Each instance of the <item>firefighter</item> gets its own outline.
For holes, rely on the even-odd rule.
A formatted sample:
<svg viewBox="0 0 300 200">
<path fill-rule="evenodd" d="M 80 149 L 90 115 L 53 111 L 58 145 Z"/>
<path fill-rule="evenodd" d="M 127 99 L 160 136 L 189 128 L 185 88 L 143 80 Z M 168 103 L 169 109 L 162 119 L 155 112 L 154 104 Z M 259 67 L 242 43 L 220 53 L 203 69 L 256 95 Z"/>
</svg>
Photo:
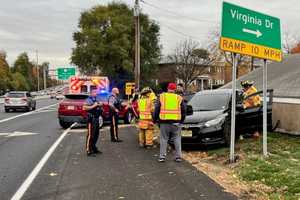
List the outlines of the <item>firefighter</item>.
<svg viewBox="0 0 300 200">
<path fill-rule="evenodd" d="M 244 100 L 243 101 L 243 105 L 244 109 L 246 109 L 260 106 L 261 104 L 261 98 L 259 95 L 255 95 L 250 97 L 247 97 L 257 92 L 257 89 L 253 86 L 254 82 L 252 81 L 243 81 L 242 80 L 241 85 L 243 88 L 243 96 Z M 257 123 L 257 129 L 254 133 L 253 136 L 254 138 L 258 138 L 259 137 L 259 133 L 258 128 L 259 125 Z"/>
<path fill-rule="evenodd" d="M 176 83 L 169 83 L 167 92 L 161 94 L 158 101 L 156 101 L 154 115 L 154 122 L 158 122 L 160 127 L 160 155 L 158 161 L 160 162 L 164 162 L 166 158 L 168 142 L 170 137 L 173 142 L 174 140 L 175 152 L 175 162 L 182 162 L 181 143 L 181 129 L 180 124 L 184 121 L 186 114 L 186 107 L 183 100 L 181 96 L 176 94 Z"/>
<path fill-rule="evenodd" d="M 118 132 L 118 115 L 121 108 L 122 103 L 119 97 L 119 89 L 115 87 L 115 88 L 112 89 L 112 93 L 108 100 L 108 101 L 110 108 L 110 128 L 111 138 L 111 142 L 121 142 L 123 141 L 119 139 Z"/>
<path fill-rule="evenodd" d="M 139 123 L 138 123 L 140 131 L 139 134 L 139 143 L 140 147 L 152 148 L 153 146 L 153 139 L 154 125 L 152 119 L 152 114 L 154 110 L 154 102 L 156 98 L 154 92 L 148 86 L 141 91 L 141 95 L 138 101 L 139 115 Z"/>
<path fill-rule="evenodd" d="M 258 95 L 253 96 L 248 98 L 247 97 L 257 92 L 257 89 L 253 86 L 254 82 L 252 81 L 243 81 L 242 80 L 241 85 L 243 88 L 243 97 L 245 100 L 243 102 L 244 109 L 260 106 L 261 104 L 261 97 Z"/>
<path fill-rule="evenodd" d="M 96 146 L 97 141 L 99 137 L 99 118 L 102 112 L 102 103 L 97 101 L 97 90 L 95 89 L 91 91 L 91 94 L 86 101 L 83 108 L 85 110 L 88 112 L 88 121 L 87 126 L 88 132 L 87 130 L 86 144 L 86 148 L 87 156 L 95 156 L 95 154 L 102 153 Z"/>
<path fill-rule="evenodd" d="M 181 96 L 183 97 L 184 95 L 184 88 L 182 83 L 181 83 L 177 84 L 177 86 L 176 93 Z"/>
</svg>

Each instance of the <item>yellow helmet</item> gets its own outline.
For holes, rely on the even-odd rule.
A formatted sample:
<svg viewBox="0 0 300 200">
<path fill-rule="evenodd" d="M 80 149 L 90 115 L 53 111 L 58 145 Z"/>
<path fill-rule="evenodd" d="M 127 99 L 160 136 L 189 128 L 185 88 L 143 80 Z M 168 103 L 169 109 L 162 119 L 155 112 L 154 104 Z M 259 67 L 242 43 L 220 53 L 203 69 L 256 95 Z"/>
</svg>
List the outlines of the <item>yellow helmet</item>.
<svg viewBox="0 0 300 200">
<path fill-rule="evenodd" d="M 146 87 L 142 89 L 141 94 L 141 95 L 145 95 L 152 92 L 152 89 L 150 87 Z"/>
<path fill-rule="evenodd" d="M 249 87 L 253 85 L 254 83 L 254 81 L 251 81 L 247 80 L 245 81 L 241 81 L 241 86 L 244 87 Z"/>
</svg>

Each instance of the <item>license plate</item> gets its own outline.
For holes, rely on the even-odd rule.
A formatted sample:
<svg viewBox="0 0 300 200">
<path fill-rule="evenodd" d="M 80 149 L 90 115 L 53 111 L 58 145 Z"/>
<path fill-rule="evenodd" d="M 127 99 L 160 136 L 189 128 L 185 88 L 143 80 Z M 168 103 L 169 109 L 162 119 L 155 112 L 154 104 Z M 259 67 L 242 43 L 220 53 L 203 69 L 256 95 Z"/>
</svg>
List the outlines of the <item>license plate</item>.
<svg viewBox="0 0 300 200">
<path fill-rule="evenodd" d="M 192 131 L 184 130 L 182 130 L 181 133 L 182 136 L 187 137 L 192 137 Z"/>
<path fill-rule="evenodd" d="M 68 106 L 68 108 L 67 106 L 68 110 L 74 110 L 76 108 L 73 106 Z"/>
</svg>

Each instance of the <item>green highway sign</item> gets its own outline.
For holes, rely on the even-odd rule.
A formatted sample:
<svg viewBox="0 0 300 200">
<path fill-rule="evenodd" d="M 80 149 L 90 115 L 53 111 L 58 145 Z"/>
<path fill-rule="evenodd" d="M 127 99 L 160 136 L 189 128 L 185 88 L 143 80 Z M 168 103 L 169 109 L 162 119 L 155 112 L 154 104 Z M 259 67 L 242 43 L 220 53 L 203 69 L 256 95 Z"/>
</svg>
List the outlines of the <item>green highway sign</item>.
<svg viewBox="0 0 300 200">
<path fill-rule="evenodd" d="M 281 61 L 282 57 L 281 46 L 281 35 L 280 20 L 277 18 L 244 8 L 227 2 L 223 2 L 222 23 L 221 37 L 220 44 L 220 48 L 224 50 L 256 57 L 260 58 L 273 60 L 277 61 Z"/>
<path fill-rule="evenodd" d="M 57 73 L 59 81 L 60 80 L 65 80 L 69 79 L 70 76 L 74 76 L 75 74 L 75 68 L 57 68 Z"/>
</svg>

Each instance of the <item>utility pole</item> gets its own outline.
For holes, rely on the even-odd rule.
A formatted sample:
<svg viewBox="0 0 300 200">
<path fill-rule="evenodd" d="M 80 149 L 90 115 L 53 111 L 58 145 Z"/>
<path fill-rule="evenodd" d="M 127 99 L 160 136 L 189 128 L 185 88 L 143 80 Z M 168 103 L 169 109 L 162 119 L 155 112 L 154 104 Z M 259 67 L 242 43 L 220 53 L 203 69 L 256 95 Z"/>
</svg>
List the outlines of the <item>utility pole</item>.
<svg viewBox="0 0 300 200">
<path fill-rule="evenodd" d="M 44 89 L 45 91 L 47 87 L 46 78 L 46 70 L 44 65 L 43 68 L 43 75 L 44 85 Z"/>
<path fill-rule="evenodd" d="M 36 61 L 37 75 L 37 91 L 41 90 L 40 89 L 39 84 L 39 73 L 38 60 L 38 50 L 36 50 Z"/>
<path fill-rule="evenodd" d="M 135 0 L 134 12 L 135 22 L 135 88 L 138 92 L 140 88 L 140 16 L 139 18 L 140 13 L 140 9 L 139 0 Z"/>
</svg>

